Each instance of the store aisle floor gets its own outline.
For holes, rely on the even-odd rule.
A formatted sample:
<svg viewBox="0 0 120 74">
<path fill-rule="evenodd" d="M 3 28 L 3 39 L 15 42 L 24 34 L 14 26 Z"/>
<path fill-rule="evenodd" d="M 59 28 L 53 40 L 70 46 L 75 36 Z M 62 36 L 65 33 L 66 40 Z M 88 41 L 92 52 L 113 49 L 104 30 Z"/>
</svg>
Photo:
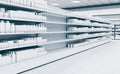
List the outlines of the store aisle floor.
<svg viewBox="0 0 120 74">
<path fill-rule="evenodd" d="M 35 69 L 25 73 L 26 74 L 120 74 L 120 42 L 119 40 L 117 41 L 112 41 L 112 42 L 101 46 L 85 52 L 78 54 L 73 56 L 56 62 L 39 68 Z"/>
</svg>

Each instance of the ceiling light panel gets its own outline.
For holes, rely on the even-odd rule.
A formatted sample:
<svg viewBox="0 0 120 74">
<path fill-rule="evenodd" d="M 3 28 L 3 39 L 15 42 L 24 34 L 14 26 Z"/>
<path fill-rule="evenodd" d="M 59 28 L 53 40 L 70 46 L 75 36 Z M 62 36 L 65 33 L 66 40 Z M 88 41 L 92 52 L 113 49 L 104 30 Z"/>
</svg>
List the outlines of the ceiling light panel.
<svg viewBox="0 0 120 74">
<path fill-rule="evenodd" d="M 74 0 L 70 2 L 74 3 L 80 3 L 80 1 L 78 0 Z"/>
<path fill-rule="evenodd" d="M 58 6 L 60 4 L 55 3 L 51 3 L 51 5 Z"/>
</svg>

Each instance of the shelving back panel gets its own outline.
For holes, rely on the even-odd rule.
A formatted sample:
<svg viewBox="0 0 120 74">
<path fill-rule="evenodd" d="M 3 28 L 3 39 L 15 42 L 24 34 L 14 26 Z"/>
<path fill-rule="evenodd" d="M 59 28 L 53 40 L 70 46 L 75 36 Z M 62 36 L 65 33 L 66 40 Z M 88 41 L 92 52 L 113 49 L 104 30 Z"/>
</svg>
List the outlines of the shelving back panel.
<svg viewBox="0 0 120 74">
<path fill-rule="evenodd" d="M 40 34 L 38 35 L 41 36 L 47 39 L 48 41 L 48 42 L 62 40 L 68 39 L 66 37 L 66 35 L 67 34 L 63 33 L 58 34 L 60 33 L 55 33 L 51 34 L 42 34 L 44 35 Z M 61 23 L 61 25 L 57 24 L 45 23 L 44 24 L 47 28 L 49 33 L 50 32 L 55 32 L 66 31 L 67 26 L 66 25 L 62 25 Z M 47 51 L 59 50 L 61 48 L 66 48 L 66 42 L 62 42 L 60 43 L 56 43 L 52 44 L 44 45 Z M 62 17 L 51 15 L 44 14 L 47 16 L 47 21 L 58 22 L 62 23 L 66 23 L 66 17 Z"/>
</svg>

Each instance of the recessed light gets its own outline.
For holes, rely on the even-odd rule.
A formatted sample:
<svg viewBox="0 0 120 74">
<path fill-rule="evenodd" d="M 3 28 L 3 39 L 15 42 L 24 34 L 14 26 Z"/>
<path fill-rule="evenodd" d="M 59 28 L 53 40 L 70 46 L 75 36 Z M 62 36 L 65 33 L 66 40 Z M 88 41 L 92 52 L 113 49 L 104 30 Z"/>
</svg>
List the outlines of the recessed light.
<svg viewBox="0 0 120 74">
<path fill-rule="evenodd" d="M 57 6 L 60 4 L 54 3 L 50 4 L 52 5 Z"/>
<path fill-rule="evenodd" d="M 72 3 L 80 3 L 80 1 L 79 0 L 76 0 L 72 1 Z"/>
</svg>

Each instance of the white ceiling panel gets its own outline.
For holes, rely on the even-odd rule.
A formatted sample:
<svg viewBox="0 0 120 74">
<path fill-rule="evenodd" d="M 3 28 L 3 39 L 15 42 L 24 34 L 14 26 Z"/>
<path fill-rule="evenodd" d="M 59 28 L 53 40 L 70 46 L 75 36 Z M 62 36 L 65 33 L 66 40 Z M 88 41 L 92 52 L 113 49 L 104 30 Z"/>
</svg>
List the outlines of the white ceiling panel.
<svg viewBox="0 0 120 74">
<path fill-rule="evenodd" d="M 102 2 L 98 0 L 88 0 L 90 1 L 94 4 L 96 5 L 101 4 L 102 4 Z"/>
<path fill-rule="evenodd" d="M 72 6 L 74 7 L 78 6 L 82 6 L 86 5 L 86 4 L 79 2 L 81 3 L 72 3 L 73 0 L 58 0 L 60 1 L 54 0 L 48 0 L 48 4 L 52 5 L 54 3 L 60 4 L 56 6 L 63 8 L 68 8 Z"/>
<path fill-rule="evenodd" d="M 96 5 L 108 4 L 115 3 L 120 3 L 120 0 L 46 0 L 48 1 L 48 5 L 49 3 L 50 5 L 54 3 L 56 3 L 59 5 L 54 5 L 61 8 L 66 8 L 79 7 L 87 6 Z M 72 3 L 72 1 L 81 1 L 78 3 Z"/>
<path fill-rule="evenodd" d="M 88 0 L 79 0 L 81 4 L 84 4 L 84 6 L 88 5 L 92 5 L 94 3 L 92 3 Z M 80 4 L 75 4 L 78 5 Z"/>
<path fill-rule="evenodd" d="M 113 22 L 114 23 L 119 23 L 120 25 L 120 15 L 119 13 L 118 17 L 115 15 L 111 15 L 113 16 L 110 15 L 106 15 L 108 16 L 104 15 L 106 16 L 96 16 L 94 17 L 99 17 Z"/>
<path fill-rule="evenodd" d="M 116 14 L 120 14 L 120 8 L 112 8 L 110 9 L 104 9 L 98 10 L 100 9 L 96 10 L 92 10 L 80 11 L 75 11 L 75 12 L 80 14 L 83 15 L 91 16 L 94 15 L 107 15 Z"/>
<path fill-rule="evenodd" d="M 101 16 L 97 15 L 100 17 L 107 18 L 105 19 L 109 18 L 107 19 L 111 18 L 116 19 L 116 18 L 120 18 L 120 14 L 115 14 L 111 15 L 99 15 Z M 96 15 L 95 17 L 97 17 Z"/>
<path fill-rule="evenodd" d="M 109 0 L 98 0 L 104 4 L 110 4 L 112 2 Z"/>
<path fill-rule="evenodd" d="M 120 23 L 120 14 L 116 14 L 112 15 L 104 15 L 100 16 L 102 15 L 98 16 L 94 16 L 96 17 L 100 17 L 106 19 L 115 23 Z"/>
<path fill-rule="evenodd" d="M 87 5 L 94 5 L 92 4 L 94 3 L 89 0 L 79 0 L 81 1 Z"/>
<path fill-rule="evenodd" d="M 120 3 L 120 0 L 110 0 L 111 3 Z"/>
<path fill-rule="evenodd" d="M 64 0 L 61 0 L 66 6 L 67 3 L 67 7 L 65 8 L 68 8 L 72 6 L 76 7 L 81 6 L 85 6 L 87 5 L 83 2 L 79 0 L 81 2 L 79 3 L 72 3 L 73 0 L 66 0 L 65 3 L 64 2 Z M 64 8 L 64 6 L 61 7 Z"/>
</svg>

